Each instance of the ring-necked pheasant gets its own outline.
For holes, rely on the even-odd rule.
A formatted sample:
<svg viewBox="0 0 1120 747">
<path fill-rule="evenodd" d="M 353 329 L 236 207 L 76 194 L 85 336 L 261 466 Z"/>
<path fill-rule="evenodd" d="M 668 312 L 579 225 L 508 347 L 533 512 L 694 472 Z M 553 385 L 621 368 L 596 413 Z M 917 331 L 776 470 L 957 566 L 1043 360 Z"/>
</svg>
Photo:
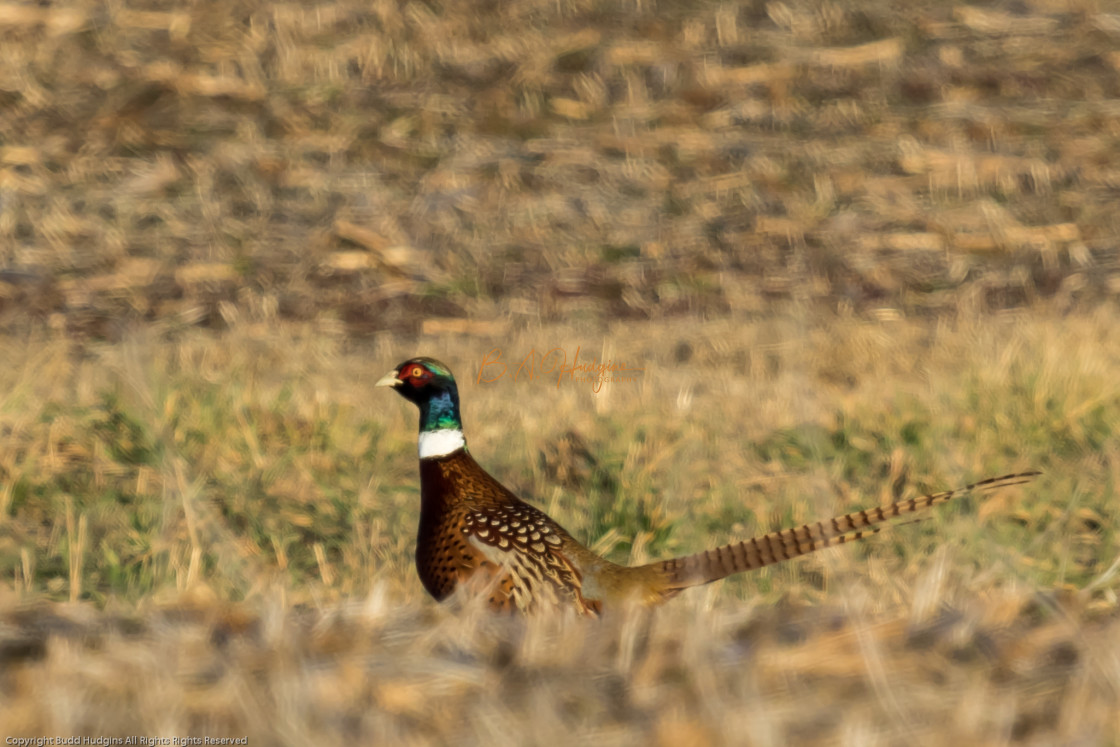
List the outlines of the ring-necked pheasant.
<svg viewBox="0 0 1120 747">
<path fill-rule="evenodd" d="M 489 606 L 501 610 L 529 610 L 542 605 L 573 604 L 580 613 L 600 613 L 602 606 L 633 599 L 652 605 L 678 594 L 682 590 L 854 540 L 878 531 L 880 523 L 945 502 L 961 495 L 1024 483 L 1040 473 L 1031 471 L 987 479 L 958 489 L 906 500 L 760 536 L 693 555 L 631 567 L 617 565 L 588 550 L 545 513 L 518 498 L 479 466 L 468 452 L 463 434 L 457 385 L 448 367 L 432 359 L 420 357 L 406 361 L 378 381 L 376 386 L 390 386 L 420 408 L 419 437 L 421 500 L 416 562 L 421 581 L 432 596 L 442 601 L 462 583 L 489 596 Z"/>
</svg>

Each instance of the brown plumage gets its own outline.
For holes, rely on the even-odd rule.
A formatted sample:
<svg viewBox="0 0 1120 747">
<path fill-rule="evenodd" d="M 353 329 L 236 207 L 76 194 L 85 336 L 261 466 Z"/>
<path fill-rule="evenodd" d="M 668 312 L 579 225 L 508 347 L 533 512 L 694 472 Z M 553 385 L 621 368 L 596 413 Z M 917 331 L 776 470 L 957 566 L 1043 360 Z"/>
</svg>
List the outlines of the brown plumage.
<svg viewBox="0 0 1120 747">
<path fill-rule="evenodd" d="M 491 607 L 504 610 L 530 610 L 544 603 L 573 603 L 580 612 L 599 612 L 599 602 L 583 596 L 584 576 L 580 569 L 592 569 L 595 562 L 608 563 L 584 548 L 547 515 L 512 494 L 479 466 L 464 449 L 447 456 L 421 460 L 421 508 L 416 557 L 418 573 L 426 589 L 438 600 L 447 597 L 459 583 L 471 583 L 478 592 L 488 594 Z"/>
<path fill-rule="evenodd" d="M 377 383 L 394 387 L 421 408 L 420 464 L 421 504 L 416 560 L 421 581 L 432 596 L 443 600 L 461 585 L 487 597 L 490 606 L 499 610 L 529 611 L 543 607 L 571 606 L 583 614 L 598 614 L 604 606 L 631 600 L 653 605 L 678 594 L 681 590 L 855 540 L 879 531 L 884 522 L 923 510 L 968 493 L 986 492 L 1026 482 L 1040 473 L 1032 471 L 991 478 L 958 489 L 902 501 L 756 537 L 692 555 L 631 567 L 617 565 L 591 552 L 543 512 L 519 499 L 478 465 L 468 452 L 461 434 L 457 390 L 448 368 L 428 358 L 408 360 Z"/>
</svg>

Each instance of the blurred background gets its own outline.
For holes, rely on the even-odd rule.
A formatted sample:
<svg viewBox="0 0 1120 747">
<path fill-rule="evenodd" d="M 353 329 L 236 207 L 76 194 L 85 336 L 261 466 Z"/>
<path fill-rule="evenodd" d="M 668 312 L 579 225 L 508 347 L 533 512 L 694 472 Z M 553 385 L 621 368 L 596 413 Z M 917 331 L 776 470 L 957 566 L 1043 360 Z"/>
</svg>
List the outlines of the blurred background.
<svg viewBox="0 0 1120 747">
<path fill-rule="evenodd" d="M 763 744 L 1112 743 L 1120 732 L 1116 535 L 1120 440 L 1120 315 L 1120 4 L 1098 0 L 943 2 L 416 1 L 0 4 L 0 619 L 0 722 L 15 738 L 53 734 L 249 736 L 252 744 L 365 742 Z M 471 452 L 494 475 L 613 561 L 643 562 L 1011 471 L 1043 469 L 1039 482 L 952 507 L 871 540 L 685 594 L 655 614 L 621 613 L 602 621 L 503 621 L 430 602 L 412 569 L 418 501 L 414 410 L 371 383 L 403 359 L 420 354 L 443 359 L 458 376 Z M 641 372 L 599 388 L 516 369 L 555 349 L 569 362 L 618 361 Z M 496 382 L 479 375 L 498 350 L 509 372 Z"/>
<path fill-rule="evenodd" d="M 317 321 L 354 336 L 389 330 L 417 334 L 432 317 L 512 323 L 759 315 L 806 306 L 822 312 L 946 314 L 965 306 L 1000 312 L 1045 301 L 1062 310 L 1111 298 L 1118 289 L 1115 152 L 1120 20 L 1105 3 L 784 3 L 520 2 L 255 4 L 251 3 L 7 5 L 0 14 L 4 43 L 2 130 L 3 323 L 10 329 L 41 321 L 95 339 L 118 339 L 133 321 L 221 329 L 238 322 Z"/>
</svg>

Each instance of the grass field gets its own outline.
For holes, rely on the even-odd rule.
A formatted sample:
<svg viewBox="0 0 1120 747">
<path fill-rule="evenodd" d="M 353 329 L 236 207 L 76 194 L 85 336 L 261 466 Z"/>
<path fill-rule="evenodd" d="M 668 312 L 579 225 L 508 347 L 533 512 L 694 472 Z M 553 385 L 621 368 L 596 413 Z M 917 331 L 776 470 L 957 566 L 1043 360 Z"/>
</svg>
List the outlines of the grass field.
<svg viewBox="0 0 1120 747">
<path fill-rule="evenodd" d="M 67 339 L 8 340 L 12 363 L 3 380 L 4 568 L 8 590 L 4 722 L 18 733 L 248 734 L 266 742 L 374 739 L 534 743 L 559 738 L 771 743 L 1106 739 L 1117 727 L 1115 475 L 1120 359 L 1112 311 L 1070 319 L 1030 314 L 945 325 L 837 320 L 815 326 L 768 322 L 731 329 L 724 321 L 645 326 L 643 335 L 600 335 L 601 354 L 644 368 L 637 383 L 590 385 L 539 379 L 478 384 L 470 380 L 478 342 L 454 336 L 431 340 L 427 351 L 458 362 L 471 449 L 482 463 L 602 552 L 621 562 L 662 557 L 1005 471 L 1036 467 L 1046 473 L 1034 484 L 938 511 L 925 522 L 890 530 L 868 541 L 687 593 L 651 615 L 620 612 L 603 620 L 508 621 L 432 605 L 411 568 L 417 497 L 413 411 L 389 392 L 369 390 L 373 380 L 412 348 L 406 340 L 366 348 L 298 330 L 239 330 L 89 347 L 79 356 Z M 578 344 L 587 338 L 569 327 L 532 329 L 503 343 L 509 349 Z M 693 351 L 685 363 L 669 352 L 682 334 Z"/>
<path fill-rule="evenodd" d="M 257 4 L 113 5 L 76 1 L 62 6 L 0 5 L 0 631 L 0 732 L 5 737 L 247 737 L 250 744 L 1058 744 L 1115 744 L 1120 739 L 1117 496 L 1120 455 L 1120 261 L 1116 204 L 1120 173 L 1120 9 L 1104 2 L 947 4 L 582 2 Z M 866 541 L 690 591 L 655 611 L 617 610 L 594 622 L 564 616 L 509 620 L 425 597 L 412 565 L 418 507 L 414 408 L 371 384 L 397 362 L 420 353 L 442 359 L 458 374 L 471 453 L 495 476 L 615 562 L 644 562 L 1018 470 L 1043 470 L 1037 482 L 947 506 Z M 615 361 L 640 371 L 603 387 L 517 370 L 527 355 Z"/>
</svg>

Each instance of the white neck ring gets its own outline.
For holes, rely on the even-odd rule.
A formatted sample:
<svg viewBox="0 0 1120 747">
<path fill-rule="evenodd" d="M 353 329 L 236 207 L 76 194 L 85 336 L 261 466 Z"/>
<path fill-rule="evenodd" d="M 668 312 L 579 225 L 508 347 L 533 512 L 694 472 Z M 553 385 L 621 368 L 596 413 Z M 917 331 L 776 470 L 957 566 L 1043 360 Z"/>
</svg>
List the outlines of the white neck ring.
<svg viewBox="0 0 1120 747">
<path fill-rule="evenodd" d="M 465 447 L 465 440 L 461 429 L 441 429 L 433 431 L 421 431 L 418 440 L 418 451 L 421 459 L 446 456 Z"/>
</svg>

